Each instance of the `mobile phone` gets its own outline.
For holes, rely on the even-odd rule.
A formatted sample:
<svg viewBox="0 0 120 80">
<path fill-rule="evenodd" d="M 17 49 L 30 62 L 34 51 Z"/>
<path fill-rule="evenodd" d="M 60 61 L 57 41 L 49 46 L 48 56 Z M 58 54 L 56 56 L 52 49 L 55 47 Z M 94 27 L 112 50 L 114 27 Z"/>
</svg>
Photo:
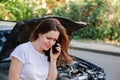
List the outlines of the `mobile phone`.
<svg viewBox="0 0 120 80">
<path fill-rule="evenodd" d="M 57 49 L 55 48 L 59 46 L 56 44 L 60 42 L 59 41 L 58 39 L 54 45 L 53 44 L 52 50 L 53 54 L 54 54 L 58 53 Z"/>
<path fill-rule="evenodd" d="M 59 40 L 55 41 L 57 42 L 52 46 L 53 55 L 54 54 L 58 53 L 57 49 L 56 51 L 57 43 L 59 43 Z M 48 56 L 48 61 L 50 61 L 50 49 L 45 51 L 44 51 L 46 56 Z"/>
</svg>

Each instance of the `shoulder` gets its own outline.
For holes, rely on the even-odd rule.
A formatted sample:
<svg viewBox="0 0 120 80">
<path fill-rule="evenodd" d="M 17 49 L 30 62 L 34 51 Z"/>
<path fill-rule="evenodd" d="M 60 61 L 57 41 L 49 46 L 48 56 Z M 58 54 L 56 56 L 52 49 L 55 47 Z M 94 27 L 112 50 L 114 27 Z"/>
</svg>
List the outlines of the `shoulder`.
<svg viewBox="0 0 120 80">
<path fill-rule="evenodd" d="M 23 43 L 17 46 L 26 46 L 31 44 L 31 42 L 26 42 L 24 43 Z"/>
<path fill-rule="evenodd" d="M 31 44 L 31 42 L 24 42 L 26 43 L 19 44 L 16 48 L 22 49 L 23 47 L 23 49 Z"/>
<path fill-rule="evenodd" d="M 17 54 L 22 55 L 24 52 L 24 55 L 27 49 L 27 46 L 31 45 L 30 44 L 30 42 L 26 42 L 26 43 L 19 44 L 12 52 L 12 54 Z"/>
<path fill-rule="evenodd" d="M 25 48 L 31 43 L 27 42 L 25 43 L 23 43 L 17 46 L 13 51 L 10 56 L 13 56 L 24 63 L 25 63 L 28 56 L 29 55 L 27 51 L 29 51 L 29 49 Z"/>
</svg>

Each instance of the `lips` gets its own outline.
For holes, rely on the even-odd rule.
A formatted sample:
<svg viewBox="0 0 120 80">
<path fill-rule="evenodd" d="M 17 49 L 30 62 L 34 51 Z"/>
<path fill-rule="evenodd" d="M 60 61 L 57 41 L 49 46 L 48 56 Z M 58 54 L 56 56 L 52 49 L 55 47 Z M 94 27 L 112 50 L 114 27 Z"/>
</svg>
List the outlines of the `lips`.
<svg viewBox="0 0 120 80">
<path fill-rule="evenodd" d="M 46 45 L 46 46 L 48 49 L 52 47 L 50 45 Z"/>
</svg>

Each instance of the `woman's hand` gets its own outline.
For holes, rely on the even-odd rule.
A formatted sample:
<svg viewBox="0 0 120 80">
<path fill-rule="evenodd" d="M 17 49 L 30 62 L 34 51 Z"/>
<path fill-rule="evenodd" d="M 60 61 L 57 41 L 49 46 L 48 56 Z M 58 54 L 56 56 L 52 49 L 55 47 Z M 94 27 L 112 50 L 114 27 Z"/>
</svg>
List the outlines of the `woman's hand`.
<svg viewBox="0 0 120 80">
<path fill-rule="evenodd" d="M 52 51 L 53 48 L 50 49 L 50 53 L 51 61 L 56 61 L 61 52 L 61 46 L 58 42 L 57 44 L 57 47 L 55 48 L 57 51 L 57 53 L 53 54 L 53 49 Z"/>
<path fill-rule="evenodd" d="M 51 60 L 50 65 L 50 69 L 47 80 L 56 80 L 57 74 L 58 74 L 57 70 L 57 66 L 56 61 L 57 63 L 57 58 L 58 58 L 61 52 L 61 47 L 59 43 L 57 43 L 57 48 L 56 46 L 57 53 L 53 54 L 53 51 L 51 47 L 50 52 L 50 60 L 51 58 L 50 62 Z"/>
</svg>

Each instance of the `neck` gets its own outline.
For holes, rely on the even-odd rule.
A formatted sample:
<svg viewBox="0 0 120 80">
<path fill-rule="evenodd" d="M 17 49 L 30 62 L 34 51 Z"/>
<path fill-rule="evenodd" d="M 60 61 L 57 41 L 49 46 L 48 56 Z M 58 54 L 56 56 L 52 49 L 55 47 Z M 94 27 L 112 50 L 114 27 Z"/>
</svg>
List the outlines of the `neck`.
<svg viewBox="0 0 120 80">
<path fill-rule="evenodd" d="M 32 44 L 35 49 L 40 53 L 43 53 L 43 50 L 40 45 L 37 41 L 38 40 L 34 41 L 33 40 Z"/>
</svg>

